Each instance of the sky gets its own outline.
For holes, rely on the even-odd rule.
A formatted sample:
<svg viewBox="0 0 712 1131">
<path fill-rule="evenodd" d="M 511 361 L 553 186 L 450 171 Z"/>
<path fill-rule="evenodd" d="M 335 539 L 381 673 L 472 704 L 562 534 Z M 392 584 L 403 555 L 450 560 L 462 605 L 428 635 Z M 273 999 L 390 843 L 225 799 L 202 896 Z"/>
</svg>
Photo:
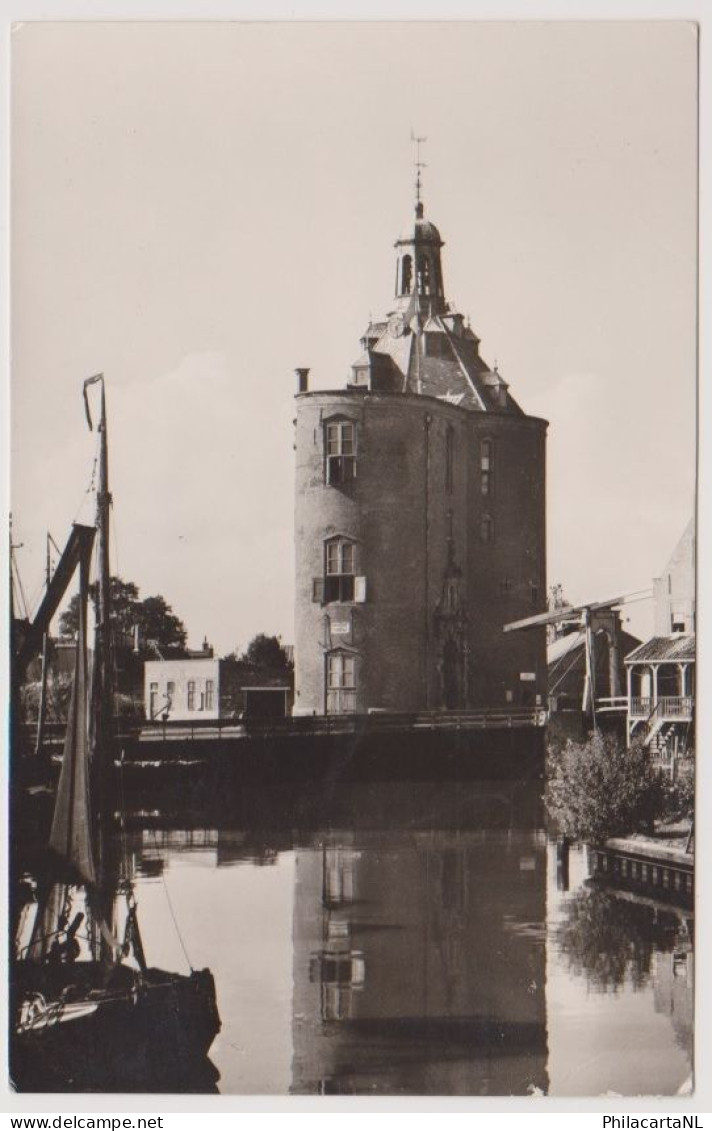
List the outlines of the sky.
<svg viewBox="0 0 712 1131">
<path fill-rule="evenodd" d="M 239 23 L 52 23 L 19 25 L 13 33 L 11 91 L 11 497 L 17 560 L 30 606 L 41 596 L 46 528 L 62 546 L 73 520 L 92 521 L 89 486 L 97 438 L 87 430 L 81 399 L 83 378 L 104 371 L 109 409 L 114 571 L 138 584 L 142 597 L 160 592 L 186 624 L 194 646 L 206 636 L 220 654 L 241 649 L 260 631 L 293 641 L 293 436 L 295 366 L 310 366 L 312 389 L 343 386 L 368 318 L 388 311 L 394 275 L 394 243 L 413 210 L 413 131 L 425 137 L 424 208 L 442 232 L 446 295 L 472 322 L 486 360 L 498 367 L 523 409 L 548 421 L 548 574 L 574 602 L 645 588 L 661 572 L 693 510 L 695 485 L 697 126 L 696 31 L 690 22 L 282 24 Z M 650 602 L 627 606 L 628 629 L 643 637 L 653 629 Z"/>
</svg>

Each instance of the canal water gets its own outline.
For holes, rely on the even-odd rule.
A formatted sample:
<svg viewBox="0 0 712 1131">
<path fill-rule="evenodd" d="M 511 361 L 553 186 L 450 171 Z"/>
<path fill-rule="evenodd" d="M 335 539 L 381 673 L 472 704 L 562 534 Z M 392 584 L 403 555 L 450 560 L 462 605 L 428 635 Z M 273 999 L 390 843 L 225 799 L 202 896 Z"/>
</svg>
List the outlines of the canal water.
<svg viewBox="0 0 712 1131">
<path fill-rule="evenodd" d="M 590 885 L 584 850 L 573 850 L 564 868 L 545 828 L 541 780 L 492 782 L 313 784 L 239 790 L 208 818 L 198 810 L 134 812 L 129 819 L 128 848 L 133 864 L 144 945 L 149 963 L 170 970 L 209 967 L 214 973 L 223 1028 L 210 1053 L 223 1093 L 529 1095 L 577 1096 L 673 1094 L 691 1085 L 693 1028 L 693 928 L 690 914 L 643 898 Z"/>
</svg>

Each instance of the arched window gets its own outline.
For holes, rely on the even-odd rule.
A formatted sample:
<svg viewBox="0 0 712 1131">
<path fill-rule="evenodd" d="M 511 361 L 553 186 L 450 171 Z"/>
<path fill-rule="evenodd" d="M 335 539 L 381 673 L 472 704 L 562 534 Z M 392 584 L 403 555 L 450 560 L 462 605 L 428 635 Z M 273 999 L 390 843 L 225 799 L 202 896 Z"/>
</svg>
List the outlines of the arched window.
<svg viewBox="0 0 712 1131">
<path fill-rule="evenodd" d="M 355 543 L 343 537 L 339 537 L 325 542 L 325 561 L 324 598 L 325 602 L 349 602 L 354 600 L 355 558 Z"/>
<path fill-rule="evenodd" d="M 350 713 L 356 710 L 356 670 L 355 655 L 341 650 L 335 650 L 327 654 L 326 680 L 327 684 L 327 713 Z"/>
<path fill-rule="evenodd" d="M 402 261 L 401 286 L 401 294 L 410 294 L 412 285 L 412 257 L 409 255 L 404 255 Z"/>
<path fill-rule="evenodd" d="M 325 428 L 325 478 L 327 483 L 336 486 L 342 486 L 350 483 L 356 478 L 356 426 L 353 421 L 342 419 L 327 421 Z"/>
<path fill-rule="evenodd" d="M 418 289 L 419 293 L 430 294 L 430 285 L 431 281 L 430 264 L 429 258 L 425 255 L 421 255 L 418 259 Z"/>
</svg>

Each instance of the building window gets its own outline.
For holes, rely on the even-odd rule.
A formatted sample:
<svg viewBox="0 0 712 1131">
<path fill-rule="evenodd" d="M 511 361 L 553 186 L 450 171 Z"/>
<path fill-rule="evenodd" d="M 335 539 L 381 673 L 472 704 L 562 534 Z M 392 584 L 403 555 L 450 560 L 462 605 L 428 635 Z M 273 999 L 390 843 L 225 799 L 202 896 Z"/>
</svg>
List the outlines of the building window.
<svg viewBox="0 0 712 1131">
<path fill-rule="evenodd" d="M 532 607 L 537 607 L 539 603 L 540 590 L 538 584 L 532 581 L 530 584 L 530 597 Z"/>
<path fill-rule="evenodd" d="M 425 352 L 426 356 L 434 358 L 451 358 L 452 352 L 448 340 L 444 333 L 440 332 L 426 332 L 424 336 L 425 340 Z"/>
<path fill-rule="evenodd" d="M 489 496 L 493 494 L 493 474 L 494 470 L 493 447 L 493 442 L 489 439 L 481 440 L 480 457 L 481 487 L 481 494 L 484 496 Z"/>
<path fill-rule="evenodd" d="M 173 707 L 175 699 L 175 683 L 172 681 L 168 681 L 166 686 L 165 707 L 165 711 L 170 711 Z"/>
<path fill-rule="evenodd" d="M 157 712 L 158 684 L 157 682 L 151 682 L 149 686 L 149 715 L 152 720 L 155 717 Z"/>
<path fill-rule="evenodd" d="M 480 526 L 480 535 L 482 543 L 491 543 L 494 539 L 494 526 L 493 519 L 488 515 L 486 514 L 482 516 Z"/>
<path fill-rule="evenodd" d="M 412 285 L 412 259 L 410 255 L 404 255 L 402 262 L 402 275 L 401 294 L 410 294 Z"/>
<path fill-rule="evenodd" d="M 214 681 L 211 679 L 207 679 L 205 687 L 205 710 L 213 710 L 214 706 Z"/>
<path fill-rule="evenodd" d="M 511 578 L 507 577 L 503 577 L 500 581 L 500 592 L 503 594 L 510 593 L 513 588 L 513 583 Z"/>
<path fill-rule="evenodd" d="M 187 686 L 187 709 L 190 711 L 195 710 L 195 693 L 196 685 L 194 680 L 189 680 Z"/>
<path fill-rule="evenodd" d="M 349 602 L 354 600 L 355 548 L 354 543 L 345 539 L 339 538 L 326 543 L 325 550 L 325 565 L 324 602 Z"/>
<path fill-rule="evenodd" d="M 446 452 L 445 483 L 446 491 L 449 495 L 453 493 L 454 479 L 454 430 L 452 426 L 448 426 L 446 432 Z"/>
<path fill-rule="evenodd" d="M 348 713 L 356 710 L 355 656 L 342 651 L 335 651 L 327 655 L 327 713 Z"/>
<path fill-rule="evenodd" d="M 328 656 L 328 685 L 330 690 L 345 689 L 353 689 L 355 685 L 355 656 L 342 652 L 334 652 Z"/>
<path fill-rule="evenodd" d="M 355 426 L 353 422 L 344 420 L 329 421 L 326 426 L 326 481 L 330 484 L 336 486 L 344 485 L 352 482 L 356 476 Z"/>
<path fill-rule="evenodd" d="M 418 291 L 422 294 L 430 294 L 431 284 L 430 262 L 428 256 L 422 255 L 418 259 Z"/>
</svg>

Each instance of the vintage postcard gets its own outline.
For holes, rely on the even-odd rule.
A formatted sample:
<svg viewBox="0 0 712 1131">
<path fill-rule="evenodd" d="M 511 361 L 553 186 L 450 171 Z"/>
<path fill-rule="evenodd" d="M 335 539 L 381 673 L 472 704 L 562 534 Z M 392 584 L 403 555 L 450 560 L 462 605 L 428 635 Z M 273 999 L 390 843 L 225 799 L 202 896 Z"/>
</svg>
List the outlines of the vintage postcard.
<svg viewBox="0 0 712 1131">
<path fill-rule="evenodd" d="M 518 1098 L 652 1097 L 687 1103 L 695 1088 L 696 515 L 698 294 L 698 24 L 683 19 L 381 22 L 107 21 L 17 22 L 11 33 L 10 258 L 11 414 L 8 1079 L 17 1096 L 99 1094 Z"/>
</svg>

